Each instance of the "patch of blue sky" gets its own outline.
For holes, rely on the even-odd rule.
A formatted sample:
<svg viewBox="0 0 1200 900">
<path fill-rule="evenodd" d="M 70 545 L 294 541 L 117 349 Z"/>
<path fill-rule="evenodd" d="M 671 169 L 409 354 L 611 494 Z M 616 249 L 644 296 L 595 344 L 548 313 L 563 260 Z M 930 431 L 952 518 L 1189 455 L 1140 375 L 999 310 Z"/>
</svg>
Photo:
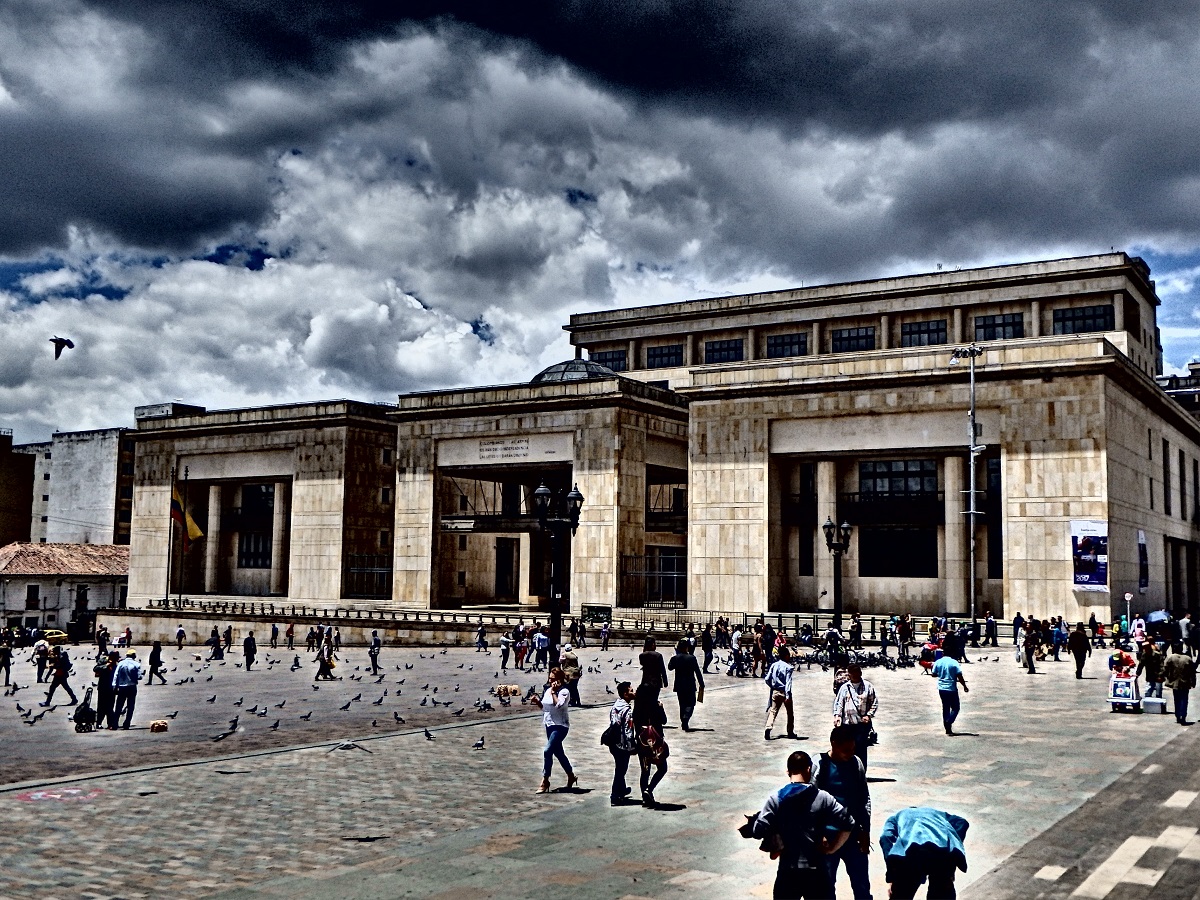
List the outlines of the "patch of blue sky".
<svg viewBox="0 0 1200 900">
<path fill-rule="evenodd" d="M 242 266 L 252 271 L 261 271 L 264 267 L 267 260 L 273 258 L 273 254 L 267 252 L 265 245 L 249 246 L 238 244 L 224 244 L 217 246 L 211 253 L 199 258 L 203 260 L 223 265 L 233 265 Z"/>
</svg>

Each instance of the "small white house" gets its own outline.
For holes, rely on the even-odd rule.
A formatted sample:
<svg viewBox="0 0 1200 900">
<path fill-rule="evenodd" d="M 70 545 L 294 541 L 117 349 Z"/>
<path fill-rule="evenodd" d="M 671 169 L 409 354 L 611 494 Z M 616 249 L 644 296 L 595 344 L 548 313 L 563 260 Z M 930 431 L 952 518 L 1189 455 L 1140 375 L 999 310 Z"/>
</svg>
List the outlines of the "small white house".
<svg viewBox="0 0 1200 900">
<path fill-rule="evenodd" d="M 0 548 L 0 621 L 7 626 L 59 629 L 83 639 L 91 634 L 96 609 L 124 607 L 127 593 L 129 560 L 129 546 L 97 544 L 38 543 L 17 542 Z"/>
</svg>

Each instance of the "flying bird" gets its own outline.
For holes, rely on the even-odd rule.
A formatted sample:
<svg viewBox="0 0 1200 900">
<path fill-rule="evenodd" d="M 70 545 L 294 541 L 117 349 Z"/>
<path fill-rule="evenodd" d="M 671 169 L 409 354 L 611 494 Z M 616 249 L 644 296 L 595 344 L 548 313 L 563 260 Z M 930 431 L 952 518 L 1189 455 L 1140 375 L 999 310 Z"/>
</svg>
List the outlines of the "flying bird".
<svg viewBox="0 0 1200 900">
<path fill-rule="evenodd" d="M 63 349 L 74 349 L 75 345 L 70 339 L 55 336 L 48 340 L 55 345 L 55 360 L 59 359 Z"/>
</svg>

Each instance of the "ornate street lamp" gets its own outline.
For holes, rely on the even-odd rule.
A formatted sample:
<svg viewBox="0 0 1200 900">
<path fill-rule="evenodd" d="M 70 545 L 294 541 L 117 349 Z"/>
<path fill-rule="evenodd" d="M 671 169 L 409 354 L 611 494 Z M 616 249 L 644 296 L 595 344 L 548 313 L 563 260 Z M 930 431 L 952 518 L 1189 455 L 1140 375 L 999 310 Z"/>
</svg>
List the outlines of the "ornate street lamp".
<svg viewBox="0 0 1200 900">
<path fill-rule="evenodd" d="M 557 496 L 542 482 L 532 495 L 541 532 L 546 536 L 551 566 L 549 587 L 550 599 L 550 666 L 558 665 L 562 627 L 561 592 L 560 587 L 561 571 L 565 566 L 565 552 L 570 543 L 566 533 L 569 527 L 572 538 L 577 532 L 581 509 L 585 500 L 577 485 L 564 495 L 560 492 Z"/>
<path fill-rule="evenodd" d="M 822 527 L 828 549 L 834 557 L 834 569 L 833 592 L 834 614 L 833 626 L 836 630 L 841 630 L 843 606 L 842 587 L 842 557 L 849 550 L 852 527 L 849 523 L 844 521 L 841 526 L 837 526 L 829 516 Z"/>
</svg>

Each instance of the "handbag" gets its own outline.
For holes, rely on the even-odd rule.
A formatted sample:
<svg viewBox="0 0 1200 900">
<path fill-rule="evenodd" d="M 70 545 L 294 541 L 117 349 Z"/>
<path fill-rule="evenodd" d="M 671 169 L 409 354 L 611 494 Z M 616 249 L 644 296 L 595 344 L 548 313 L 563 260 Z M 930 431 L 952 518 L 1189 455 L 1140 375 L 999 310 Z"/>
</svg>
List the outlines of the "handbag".
<svg viewBox="0 0 1200 900">
<path fill-rule="evenodd" d="M 704 699 L 704 690 L 703 686 L 698 688 L 697 695 L 697 703 L 703 703 Z"/>
<path fill-rule="evenodd" d="M 617 747 L 620 739 L 621 728 L 620 723 L 611 721 L 609 725 L 600 736 L 600 744 L 611 748 Z"/>
</svg>

